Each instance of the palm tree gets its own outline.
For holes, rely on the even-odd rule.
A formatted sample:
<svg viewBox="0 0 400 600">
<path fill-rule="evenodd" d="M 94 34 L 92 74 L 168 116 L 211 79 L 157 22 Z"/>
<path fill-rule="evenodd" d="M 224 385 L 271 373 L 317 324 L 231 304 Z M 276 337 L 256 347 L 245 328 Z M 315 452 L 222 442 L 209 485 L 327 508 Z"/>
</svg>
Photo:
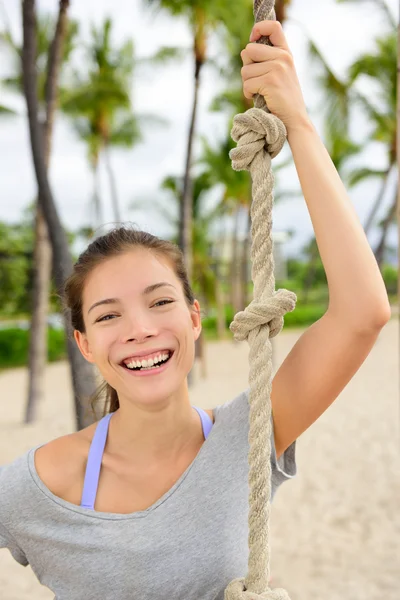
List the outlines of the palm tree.
<svg viewBox="0 0 400 600">
<path fill-rule="evenodd" d="M 376 0 L 375 4 L 381 8 L 383 14 L 392 30 L 384 36 L 376 39 L 376 51 L 361 56 L 349 67 L 344 82 L 335 76 L 326 60 L 313 42 L 309 42 L 310 57 L 317 60 L 323 71 L 320 81 L 321 88 L 324 92 L 325 124 L 328 140 L 335 138 L 337 144 L 341 145 L 344 153 L 338 169 L 342 166 L 342 162 L 365 147 L 366 142 L 378 141 L 385 145 L 387 154 L 386 166 L 382 169 L 366 168 L 354 168 L 344 176 L 350 187 L 371 178 L 380 178 L 382 183 L 376 199 L 366 220 L 364 228 L 367 234 L 373 223 L 376 213 L 380 208 L 387 189 L 392 173 L 396 166 L 396 120 L 395 116 L 396 98 L 396 66 L 397 60 L 396 24 L 386 4 L 380 0 Z M 367 139 L 361 144 L 355 144 L 348 139 L 348 126 L 349 112 L 352 107 L 363 109 L 372 125 L 372 130 Z M 396 196 L 381 224 L 382 231 L 381 238 L 374 251 L 378 265 L 381 266 L 383 260 L 387 233 L 395 215 L 397 192 Z M 379 88 L 379 105 L 359 92 L 354 84 L 361 75 L 369 77 Z M 335 148 L 327 150 L 335 154 Z"/>
<path fill-rule="evenodd" d="M 208 309 L 217 302 L 217 314 L 219 318 L 217 329 L 219 336 L 223 337 L 225 330 L 225 308 L 218 303 L 219 296 L 218 263 L 210 251 L 212 246 L 210 238 L 210 229 L 224 212 L 220 204 L 207 212 L 204 207 L 204 196 L 211 188 L 213 184 L 208 173 L 204 172 L 195 178 L 192 185 L 193 193 L 193 290 L 201 305 Z M 161 189 L 167 192 L 171 202 L 152 200 L 152 209 L 156 210 L 174 230 L 172 241 L 177 244 L 179 239 L 179 208 L 182 191 L 183 181 L 181 177 L 167 176 L 161 184 Z M 206 378 L 205 347 L 205 339 L 202 333 L 195 344 L 195 356 L 200 359 L 202 377 Z M 136 209 L 144 207 L 148 210 L 148 202 L 139 200 L 132 203 L 131 208 Z M 193 376 L 191 371 L 188 378 L 189 385 L 191 385 Z"/>
<path fill-rule="evenodd" d="M 48 181 L 45 154 L 46 154 L 45 141 L 38 117 L 38 85 L 36 69 L 37 46 L 36 41 L 36 17 L 34 0 L 23 0 L 22 7 L 23 38 L 22 61 L 23 88 L 27 107 L 32 157 L 38 186 L 38 202 L 45 220 L 52 248 L 52 259 L 53 271 L 58 291 L 61 295 L 65 280 L 71 272 L 73 266 L 66 233 L 60 221 Z M 64 315 L 65 328 L 67 335 L 67 346 L 71 370 L 76 416 L 77 428 L 81 429 L 94 421 L 84 409 L 82 401 L 86 400 L 94 393 L 96 386 L 93 367 L 82 356 L 71 335 L 71 327 L 69 315 Z M 60 64 L 60 43 L 62 39 L 62 32 L 61 27 L 57 27 L 52 46 L 52 59 L 49 63 L 48 83 L 47 90 L 49 95 L 48 106 L 52 102 L 57 84 Z M 60 0 L 60 13 L 67 10 L 69 0 Z"/>
<path fill-rule="evenodd" d="M 376 82 L 382 91 L 381 98 L 384 104 L 383 110 L 378 108 L 365 97 L 359 96 L 360 102 L 375 127 L 370 139 L 386 143 L 388 156 L 387 166 L 384 170 L 360 169 L 359 177 L 356 171 L 354 175 L 354 183 L 370 177 L 379 177 L 383 179 L 381 188 L 365 226 L 365 231 L 369 229 L 382 202 L 392 173 L 396 167 L 396 140 L 397 122 L 395 116 L 396 107 L 397 57 L 397 51 L 396 36 L 397 32 L 396 20 L 385 0 L 361 0 L 362 4 L 372 3 L 379 11 L 388 31 L 389 36 L 379 37 L 376 41 L 378 47 L 376 54 L 367 54 L 359 58 L 351 68 L 350 77 L 352 81 L 362 74 L 369 76 Z M 379 224 L 382 229 L 381 238 L 375 250 L 375 256 L 380 266 L 383 260 L 387 233 L 390 225 L 395 219 L 398 189 L 396 190 L 393 203 L 389 207 L 386 216 Z M 353 2 L 356 0 L 336 0 L 340 2 Z M 375 60 L 379 65 L 378 69 Z"/>
<path fill-rule="evenodd" d="M 251 226 L 250 210 L 252 199 L 251 181 L 248 172 L 233 172 L 228 152 L 235 146 L 228 132 L 227 138 L 213 151 L 205 140 L 202 163 L 206 164 L 210 174 L 214 179 L 215 184 L 220 183 L 224 185 L 224 192 L 221 203 L 230 202 L 234 199 L 232 212 L 236 215 L 232 246 L 231 289 L 232 293 L 232 304 L 235 312 L 242 310 L 249 302 L 248 294 L 250 246 L 251 240 L 250 230 Z M 253 7 L 253 0 L 243 0 L 241 8 L 233 14 L 222 34 L 223 44 L 228 53 L 228 59 L 227 64 L 217 65 L 221 75 L 230 85 L 214 99 L 210 107 L 211 111 L 227 111 L 230 118 L 228 131 L 231 131 L 233 115 L 244 112 L 253 106 L 253 101 L 246 98 L 243 93 L 241 74 L 242 62 L 240 52 L 247 45 L 249 33 L 254 24 Z M 284 198 L 298 197 L 300 192 L 283 191 L 276 185 L 274 196 L 275 204 Z M 246 229 L 242 252 L 240 257 L 238 229 L 242 215 L 246 218 Z M 277 17 L 282 22 L 286 17 L 286 9 L 290 2 L 286 1 L 277 1 L 275 7 Z M 280 163 L 273 166 L 275 174 L 292 163 L 291 154 Z"/>
<path fill-rule="evenodd" d="M 94 191 L 93 196 L 96 218 L 96 226 L 101 225 L 102 215 L 98 182 L 98 170 L 100 157 L 103 156 L 108 174 L 115 222 L 121 222 L 122 218 L 116 183 L 110 159 L 110 147 L 131 147 L 142 140 L 139 125 L 139 119 L 132 113 L 130 95 L 133 71 L 135 66 L 133 44 L 129 40 L 116 49 L 111 43 L 112 20 L 106 19 L 98 29 L 92 25 L 90 44 L 86 48 L 87 63 L 85 63 L 85 75 L 75 72 L 66 89 L 62 90 L 61 109 L 72 118 L 73 125 L 79 136 L 87 145 L 89 162 L 94 176 Z"/>
<path fill-rule="evenodd" d="M 194 140 L 201 72 L 207 60 L 208 48 L 208 34 L 220 24 L 229 22 L 233 12 L 224 0 L 145 0 L 145 4 L 156 11 L 163 10 L 174 16 L 178 15 L 186 17 L 190 27 L 193 39 L 194 81 L 193 79 L 194 88 L 193 101 L 187 143 L 184 178 L 180 208 L 180 225 L 179 244 L 184 254 L 188 275 L 191 280 L 193 259 L 192 238 L 193 190 L 191 186 L 192 180 L 191 173 L 193 141 Z"/>
<path fill-rule="evenodd" d="M 323 93 L 323 99 L 319 108 L 324 117 L 323 130 L 324 141 L 331 158 L 337 170 L 342 176 L 347 161 L 360 152 L 363 146 L 352 141 L 349 134 L 351 98 L 351 87 L 347 81 L 342 81 L 337 77 L 316 45 L 313 40 L 309 39 L 309 52 L 310 60 L 320 69 L 316 73 L 316 78 Z M 314 236 L 305 246 L 304 250 L 309 260 L 304 281 L 302 302 L 306 303 L 317 272 L 317 265 L 320 260 L 319 249 Z"/>
<path fill-rule="evenodd" d="M 349 79 L 352 84 L 361 75 L 367 76 L 379 86 L 379 106 L 375 102 L 360 95 L 358 100 L 361 107 L 365 110 L 373 127 L 369 140 L 383 143 L 387 150 L 387 167 L 382 171 L 383 183 L 382 188 L 377 201 L 371 212 L 370 223 L 378 207 L 378 201 L 382 198 L 388 186 L 392 172 L 396 167 L 396 131 L 397 125 L 396 120 L 397 38 L 396 25 L 393 21 L 394 30 L 387 35 L 376 39 L 377 51 L 361 56 L 349 69 Z M 395 190 L 393 199 L 382 222 L 381 237 L 374 251 L 378 265 L 381 266 L 383 261 L 387 235 L 390 225 L 394 222 L 397 202 L 397 190 Z M 374 175 L 373 169 L 370 174 Z"/>
<path fill-rule="evenodd" d="M 44 375 L 47 358 L 47 320 L 51 271 L 51 248 L 45 220 L 39 202 L 35 199 L 35 245 L 34 250 L 32 300 L 28 365 L 28 393 L 24 423 L 34 422 L 38 403 L 44 392 Z M 51 152 L 51 143 L 55 110 L 57 101 L 56 86 L 57 72 L 67 63 L 73 49 L 77 28 L 76 22 L 68 23 L 66 17 L 68 2 L 60 2 L 59 14 L 56 24 L 51 16 L 43 16 L 38 20 L 37 35 L 37 92 L 40 108 L 40 114 L 44 115 L 41 125 L 43 136 L 46 169 L 48 168 Z M 13 39 L 10 29 L 8 28 L 0 34 L 0 40 L 14 62 L 14 74 L 1 82 L 10 90 L 19 93 L 23 93 L 23 78 L 21 61 L 22 49 Z"/>
</svg>

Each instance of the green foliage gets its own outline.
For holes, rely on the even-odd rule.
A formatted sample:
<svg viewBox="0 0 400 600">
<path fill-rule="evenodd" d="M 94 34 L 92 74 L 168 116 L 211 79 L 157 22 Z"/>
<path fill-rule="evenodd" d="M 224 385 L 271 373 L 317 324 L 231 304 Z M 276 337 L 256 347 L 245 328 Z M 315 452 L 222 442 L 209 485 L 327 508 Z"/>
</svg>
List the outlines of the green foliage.
<svg viewBox="0 0 400 600">
<path fill-rule="evenodd" d="M 394 267 L 390 265 L 384 265 L 382 268 L 382 275 L 387 291 L 389 295 L 397 295 L 398 277 L 398 270 Z"/>
<path fill-rule="evenodd" d="M 327 308 L 325 304 L 320 305 L 310 305 L 302 306 L 298 305 L 293 312 L 287 313 L 284 317 L 284 327 L 306 327 L 311 325 L 319 319 L 325 314 Z"/>
<path fill-rule="evenodd" d="M 29 293 L 32 286 L 33 235 L 32 227 L 27 224 L 11 225 L 0 221 L 0 298 L 1 314 L 6 315 L 11 315 L 16 313 L 29 311 L 30 307 L 30 302 Z"/>
<path fill-rule="evenodd" d="M 107 19 L 98 27 L 92 26 L 90 43 L 84 45 L 86 59 L 83 70 L 75 71 L 67 83 L 60 91 L 60 102 L 62 110 L 71 117 L 73 125 L 80 138 L 87 143 L 90 163 L 96 165 L 101 149 L 107 145 L 129 147 L 141 140 L 139 124 L 131 109 L 130 93 L 135 63 L 133 42 L 129 39 L 118 46 L 113 46 L 111 41 L 112 21 Z"/>
<path fill-rule="evenodd" d="M 31 206 L 25 212 L 22 222 L 15 224 L 0 222 L 0 317 L 5 318 L 10 318 L 16 315 L 25 314 L 28 319 L 31 311 L 31 298 L 33 282 L 33 259 L 34 245 L 33 212 Z M 51 281 L 50 298 L 50 308 L 52 312 L 59 312 L 60 306 L 54 284 Z M 76 235 L 66 230 L 67 237 L 70 245 L 74 242 Z"/>
<path fill-rule="evenodd" d="M 6 329 L 0 330 L 0 368 L 7 368 L 24 366 L 28 366 L 28 359 L 30 331 L 17 328 Z M 66 358 L 65 335 L 63 330 L 48 328 L 47 338 L 48 348 L 48 361 L 51 362 Z"/>
<path fill-rule="evenodd" d="M 56 24 L 57 15 L 40 13 L 37 22 L 37 57 L 36 61 L 37 69 L 38 95 L 39 102 L 44 103 L 45 99 L 45 87 L 47 64 L 49 48 L 54 35 Z M 21 63 L 22 45 L 16 43 L 10 31 L 4 30 L 0 32 L 0 48 L 6 51 L 10 57 L 13 64 L 13 75 L 2 79 L 2 83 L 11 90 L 23 94 L 23 89 Z M 78 23 L 74 20 L 68 19 L 67 24 L 66 35 L 64 43 L 61 70 L 61 76 L 70 59 L 75 48 L 76 40 L 79 28 Z"/>
<path fill-rule="evenodd" d="M 288 285 L 294 285 L 298 289 L 302 289 L 306 280 L 307 274 L 309 267 L 309 263 L 291 258 L 287 259 L 287 265 L 288 281 L 279 281 L 279 287 L 285 287 Z M 327 285 L 327 280 L 325 271 L 321 259 L 319 258 L 316 264 L 315 273 L 313 280 L 313 286 L 316 287 L 323 285 Z"/>
</svg>

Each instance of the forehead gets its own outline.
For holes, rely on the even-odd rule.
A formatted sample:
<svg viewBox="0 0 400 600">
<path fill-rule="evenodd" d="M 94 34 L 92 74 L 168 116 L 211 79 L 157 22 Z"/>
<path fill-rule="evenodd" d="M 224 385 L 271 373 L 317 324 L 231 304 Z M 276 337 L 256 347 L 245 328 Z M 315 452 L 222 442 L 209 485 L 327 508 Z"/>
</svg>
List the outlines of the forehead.
<svg viewBox="0 0 400 600">
<path fill-rule="evenodd" d="M 179 283 L 171 265 L 167 259 L 145 250 L 135 250 L 116 257 L 108 258 L 94 268 L 86 280 L 83 292 L 83 303 L 99 300 L 98 295 L 105 297 L 121 297 L 141 292 L 147 286 L 161 281 L 165 281 L 172 284 L 179 290 Z"/>
</svg>

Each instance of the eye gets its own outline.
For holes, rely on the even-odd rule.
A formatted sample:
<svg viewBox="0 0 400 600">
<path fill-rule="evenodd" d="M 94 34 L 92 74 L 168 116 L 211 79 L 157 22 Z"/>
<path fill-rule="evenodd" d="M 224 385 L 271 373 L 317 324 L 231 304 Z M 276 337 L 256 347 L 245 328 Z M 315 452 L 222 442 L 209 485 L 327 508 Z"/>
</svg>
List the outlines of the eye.
<svg viewBox="0 0 400 600">
<path fill-rule="evenodd" d="M 100 322 L 106 320 L 110 320 L 106 317 L 113 317 L 117 316 L 112 314 L 108 314 L 96 320 L 96 322 Z"/>
<path fill-rule="evenodd" d="M 95 321 L 96 322 L 97 322 L 112 320 L 107 317 L 115 317 L 118 315 L 111 314 L 107 314 L 100 318 Z M 169 300 L 165 299 L 155 303 L 154 306 L 160 305 L 161 306 L 165 305 L 163 303 L 169 304 L 174 302 L 174 300 Z"/>
<path fill-rule="evenodd" d="M 155 306 L 160 305 L 162 303 L 166 303 L 168 304 L 174 302 L 173 300 L 169 300 L 164 299 L 164 300 L 159 301 L 153 305 Z"/>
</svg>

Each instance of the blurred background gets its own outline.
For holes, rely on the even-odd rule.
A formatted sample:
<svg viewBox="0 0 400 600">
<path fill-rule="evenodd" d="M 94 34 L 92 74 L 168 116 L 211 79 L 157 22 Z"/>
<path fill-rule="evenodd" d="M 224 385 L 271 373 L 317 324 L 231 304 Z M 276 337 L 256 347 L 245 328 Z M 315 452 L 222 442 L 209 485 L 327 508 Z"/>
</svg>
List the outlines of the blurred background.
<svg viewBox="0 0 400 600">
<path fill-rule="evenodd" d="M 136 0 L 127 5 L 120 0 L 90 0 L 70 3 L 59 70 L 57 96 L 48 133 L 49 177 L 54 200 L 74 259 L 90 240 L 120 222 L 130 222 L 152 233 L 176 241 L 184 249 L 196 294 L 205 312 L 204 331 L 208 338 L 223 337 L 234 314 L 248 304 L 251 294 L 249 215 L 251 192 L 248 172 L 232 172 L 228 153 L 235 143 L 229 138 L 233 116 L 253 106 L 242 94 L 240 51 L 246 46 L 253 21 L 251 0 L 192 3 L 181 0 Z M 278 0 L 276 8 L 292 51 L 309 112 L 349 192 L 379 264 L 393 305 L 397 288 L 397 249 L 396 202 L 397 193 L 396 128 L 397 0 L 357 1 Z M 22 18 L 19 2 L 3 0 L 0 4 L 1 52 L 0 78 L 1 136 L 0 273 L 1 367 L 25 364 L 27 332 L 18 334 L 17 353 L 12 350 L 11 332 L 5 332 L 14 322 L 28 330 L 33 308 L 34 268 L 36 200 L 37 186 L 32 162 L 21 70 Z M 276 184 L 273 233 L 276 287 L 289 287 L 299 295 L 296 311 L 285 316 L 285 325 L 311 323 L 325 311 L 327 299 L 326 279 L 288 144 L 273 162 Z M 36 62 L 40 121 L 46 121 L 45 83 L 50 43 L 54 36 L 59 4 L 53 0 L 38 1 L 38 53 Z M 52 329 L 60 322 L 57 300 L 50 285 L 49 306 L 36 309 L 48 313 L 47 323 Z M 63 347 L 62 336 L 51 331 L 49 360 L 60 357 Z M 183 217 L 183 200 L 192 210 Z"/>
<path fill-rule="evenodd" d="M 196 348 L 196 367 L 189 376 L 197 406 L 203 393 L 219 402 L 209 391 L 224 385 L 210 366 L 223 348 L 233 344 L 229 326 L 235 314 L 252 301 L 250 220 L 251 186 L 249 173 L 232 171 L 228 150 L 235 146 L 230 136 L 233 117 L 254 105 L 243 97 L 240 52 L 247 45 L 253 24 L 252 0 L 132 0 L 38 1 L 35 67 L 38 116 L 44 149 L 41 166 L 48 172 L 50 188 L 60 221 L 49 234 L 46 217 L 37 206 L 38 187 L 33 163 L 23 82 L 23 43 L 21 2 L 0 0 L 0 383 L 3 395 L 12 389 L 18 396 L 17 408 L 11 408 L 2 424 L 22 441 L 12 449 L 4 441 L 2 462 L 9 460 L 39 440 L 86 426 L 91 422 L 79 404 L 78 396 L 93 389 L 93 373 L 86 371 L 72 383 L 66 370 L 68 360 L 76 374 L 82 366 L 67 339 L 56 283 L 66 276 L 81 251 L 95 238 L 120 223 L 129 223 L 180 245 L 184 253 L 193 287 L 203 311 L 203 332 Z M 396 119 L 398 0 L 276 0 L 276 11 L 292 51 L 308 111 L 343 180 L 379 264 L 393 311 L 397 315 L 398 264 Z M 301 331 L 323 316 L 329 301 L 326 277 L 288 144 L 272 162 L 275 178 L 273 233 L 276 288 L 292 289 L 298 296 L 297 309 L 285 316 L 286 347 L 274 347 L 274 365 L 279 365 Z M 62 401 L 50 410 L 56 426 L 45 431 L 46 399 L 63 373 L 68 420 L 58 421 Z M 395 355 L 394 328 L 385 340 L 386 357 Z M 23 592 L 10 590 L 7 599 L 23 600 Z M 239 388 L 245 385 L 248 365 L 244 363 Z M 396 598 L 392 579 L 385 598 Z M 348 587 L 330 598 L 350 597 Z M 54 260 L 54 235 L 61 243 Z M 390 395 L 397 390 L 392 369 Z M 371 600 L 379 596 L 364 594 L 362 600 Z M 42 430 L 33 430 L 41 418 Z"/>
</svg>

